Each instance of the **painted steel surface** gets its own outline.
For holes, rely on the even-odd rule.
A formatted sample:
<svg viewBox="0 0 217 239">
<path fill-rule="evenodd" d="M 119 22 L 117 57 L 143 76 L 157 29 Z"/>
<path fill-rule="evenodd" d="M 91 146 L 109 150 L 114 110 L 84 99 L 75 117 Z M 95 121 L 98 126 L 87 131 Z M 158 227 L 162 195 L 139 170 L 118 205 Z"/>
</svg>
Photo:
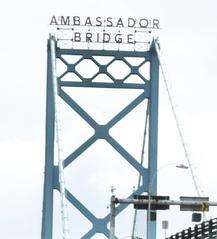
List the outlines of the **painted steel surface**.
<svg viewBox="0 0 217 239">
<path fill-rule="evenodd" d="M 138 195 L 148 191 L 148 185 L 157 169 L 157 143 L 158 121 L 158 90 L 159 66 L 154 43 L 148 52 L 109 51 L 101 50 L 87 50 L 65 49 L 56 48 L 56 58 L 60 59 L 67 67 L 66 71 L 62 75 L 58 77 L 59 97 L 89 124 L 95 131 L 94 135 L 89 138 L 68 156 L 64 161 L 65 168 L 71 164 L 84 152 L 99 139 L 104 139 L 136 170 L 142 175 L 142 184 L 134 193 Z M 131 89 L 141 89 L 142 93 L 131 102 L 111 119 L 107 124 L 103 125 L 98 124 L 75 100 L 64 91 L 63 87 L 78 87 Z M 54 121 L 55 117 L 54 106 L 54 98 L 52 89 L 51 54 L 50 44 L 52 36 L 48 41 L 47 85 L 46 125 L 46 144 L 44 192 L 43 210 L 42 233 L 42 239 L 52 239 L 53 211 L 53 189 L 60 191 L 58 166 L 54 165 Z M 123 147 L 109 134 L 109 130 L 127 115 L 144 100 L 149 100 L 150 105 L 149 128 L 149 156 L 148 169 L 142 165 Z M 98 218 L 73 195 L 70 191 L 66 189 L 66 196 L 69 202 L 87 218 L 92 224 L 92 229 L 84 233 L 81 239 L 89 239 L 97 233 L 102 233 L 109 239 L 109 232 L 107 226 L 110 221 L 110 214 L 105 215 L 103 218 Z M 98 67 L 98 71 L 90 78 L 83 77 L 76 69 L 76 66 L 84 60 L 90 60 Z M 121 61 L 129 67 L 130 71 L 123 79 L 117 79 L 108 71 L 108 67 L 116 61 Z M 148 62 L 150 63 L 150 80 L 148 80 L 140 73 L 139 68 Z M 141 57 L 145 59 L 140 65 L 136 66 L 131 65 L 126 59 L 126 57 Z M 114 58 L 107 64 L 101 64 L 95 60 L 94 56 L 110 56 Z M 78 55 L 82 57 L 76 62 L 72 64 L 68 63 L 63 57 L 65 55 Z M 142 79 L 142 83 L 125 83 L 126 79 L 131 75 L 137 75 Z M 106 74 L 111 80 L 111 82 L 94 82 L 94 79 L 100 74 Z M 64 81 L 63 78 L 69 72 L 76 74 L 80 81 Z M 151 222 L 150 229 L 151 238 L 156 238 L 156 222 Z M 123 204 L 116 207 L 116 215 L 122 212 L 128 206 Z M 156 193 L 157 177 L 155 177 L 150 194 L 155 195 Z M 133 198 L 133 193 L 128 198 Z"/>
</svg>

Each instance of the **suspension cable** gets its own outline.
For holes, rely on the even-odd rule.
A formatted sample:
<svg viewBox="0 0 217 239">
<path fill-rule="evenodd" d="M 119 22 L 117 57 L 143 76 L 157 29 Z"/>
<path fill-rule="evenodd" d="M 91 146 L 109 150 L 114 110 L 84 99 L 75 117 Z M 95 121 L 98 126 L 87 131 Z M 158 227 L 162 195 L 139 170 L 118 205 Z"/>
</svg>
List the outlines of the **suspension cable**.
<svg viewBox="0 0 217 239">
<path fill-rule="evenodd" d="M 162 73 L 163 79 L 166 89 L 172 111 L 175 121 L 178 132 L 181 142 L 182 146 L 184 151 L 185 157 L 187 160 L 190 170 L 194 185 L 197 195 L 199 196 L 201 195 L 199 187 L 197 183 L 194 171 L 192 165 L 186 145 L 183 135 L 182 129 L 181 129 L 180 125 L 175 108 L 173 101 L 168 85 L 165 72 L 163 67 L 160 55 L 160 51 L 159 44 L 157 41 L 158 40 L 154 40 L 155 47 L 157 55 L 159 61 L 160 67 Z"/>
<path fill-rule="evenodd" d="M 51 57 L 52 70 L 53 88 L 54 101 L 55 115 L 55 123 L 56 137 L 56 141 L 58 156 L 58 161 L 59 177 L 60 191 L 61 209 L 62 221 L 63 239 L 70 239 L 69 235 L 68 218 L 68 213 L 66 197 L 65 181 L 64 172 L 64 163 L 62 153 L 63 151 L 61 147 L 62 143 L 61 137 L 60 116 L 59 105 L 58 101 L 59 97 L 58 86 L 56 74 L 56 63 L 55 46 L 56 42 L 54 37 L 50 36 Z"/>
<path fill-rule="evenodd" d="M 149 101 L 148 99 L 146 111 L 145 124 L 143 137 L 142 148 L 140 164 L 143 165 L 144 161 L 144 154 L 146 142 L 147 128 L 148 124 L 149 108 Z M 136 219 L 137 215 L 137 211 L 135 208 L 134 214 L 133 225 L 132 234 L 132 238 L 136 237 L 135 236 Z M 140 173 L 139 175 L 137 189 L 140 187 L 142 175 Z"/>
</svg>

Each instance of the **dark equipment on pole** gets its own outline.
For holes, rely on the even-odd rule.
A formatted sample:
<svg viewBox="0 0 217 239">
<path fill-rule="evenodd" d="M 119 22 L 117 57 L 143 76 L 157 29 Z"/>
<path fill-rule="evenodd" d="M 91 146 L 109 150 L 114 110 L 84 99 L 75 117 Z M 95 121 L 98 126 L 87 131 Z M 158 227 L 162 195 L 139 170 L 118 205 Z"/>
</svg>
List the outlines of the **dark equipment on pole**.
<svg viewBox="0 0 217 239">
<path fill-rule="evenodd" d="M 169 209 L 169 205 L 159 205 L 158 203 L 158 205 L 154 203 L 151 203 L 151 205 L 150 209 L 153 210 L 165 210 Z M 156 200 L 156 202 L 159 200 L 168 200 L 171 198 L 168 196 L 150 196 L 150 200 Z M 143 203 L 145 204 L 134 204 L 134 208 L 137 209 L 144 210 L 148 210 L 148 203 Z M 148 195 L 134 195 L 134 199 L 144 200 L 148 200 L 149 199 Z"/>
<path fill-rule="evenodd" d="M 157 215 L 156 211 L 152 211 L 150 214 L 150 221 L 156 221 L 157 217 Z"/>
<path fill-rule="evenodd" d="M 192 216 L 192 222 L 200 222 L 201 220 L 201 213 L 193 213 Z"/>
</svg>

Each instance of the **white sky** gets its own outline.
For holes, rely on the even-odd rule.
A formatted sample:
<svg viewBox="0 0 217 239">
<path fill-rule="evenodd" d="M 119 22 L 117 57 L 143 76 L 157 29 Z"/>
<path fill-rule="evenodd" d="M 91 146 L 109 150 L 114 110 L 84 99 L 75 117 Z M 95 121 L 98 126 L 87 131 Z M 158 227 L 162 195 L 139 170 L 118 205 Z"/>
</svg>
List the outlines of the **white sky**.
<svg viewBox="0 0 217 239">
<path fill-rule="evenodd" d="M 46 76 L 46 42 L 49 31 L 48 24 L 52 15 L 109 16 L 120 17 L 154 17 L 160 19 L 162 28 L 159 32 L 159 37 L 166 70 L 178 108 L 178 113 L 184 128 L 185 135 L 200 184 L 208 197 L 212 200 L 217 200 L 216 186 L 216 160 L 217 110 L 216 106 L 217 72 L 217 17 L 216 12 L 217 4 L 215 0 L 174 1 L 170 0 L 160 1 L 123 0 L 117 1 L 82 0 L 78 1 L 30 1 L 23 0 L 19 1 L 8 1 L 2 4 L 0 11 L 1 32 L 0 49 L 1 66 L 0 70 L 1 82 L 0 107 L 1 111 L 0 126 L 0 150 L 1 154 L 0 181 L 1 190 L 0 205 L 0 218 L 1 238 L 10 239 L 40 239 L 41 222 L 42 192 L 44 156 L 45 104 Z M 186 163 L 178 141 L 173 138 L 178 138 L 166 97 L 164 86 L 161 82 L 160 105 L 159 140 L 159 166 L 169 163 L 178 162 Z M 177 198 L 181 195 L 194 194 L 192 183 L 189 172 L 183 172 L 167 167 L 159 173 L 159 194 L 169 194 Z M 190 220 L 190 214 L 184 215 L 175 210 L 164 214 L 160 213 L 160 222 L 167 217 L 170 222 L 168 235 L 189 226 Z M 217 210 L 211 209 L 210 216 L 217 217 Z M 159 229 L 158 239 L 162 237 L 163 232 Z"/>
</svg>

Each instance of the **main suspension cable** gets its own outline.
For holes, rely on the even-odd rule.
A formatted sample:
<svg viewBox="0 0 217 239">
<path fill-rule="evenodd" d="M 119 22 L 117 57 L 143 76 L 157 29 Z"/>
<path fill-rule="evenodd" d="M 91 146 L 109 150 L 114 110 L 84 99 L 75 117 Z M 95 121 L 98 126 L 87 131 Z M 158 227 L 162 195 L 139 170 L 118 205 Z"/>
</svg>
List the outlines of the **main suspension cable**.
<svg viewBox="0 0 217 239">
<path fill-rule="evenodd" d="M 184 152 L 186 160 L 187 160 L 190 170 L 194 185 L 196 192 L 198 196 L 201 196 L 200 190 L 198 184 L 196 180 L 196 178 L 192 165 L 191 160 L 189 156 L 189 152 L 188 152 L 186 144 L 184 139 L 182 130 L 180 126 L 180 125 L 175 108 L 173 101 L 172 96 L 169 89 L 167 81 L 166 76 L 162 63 L 160 54 L 160 50 L 159 43 L 156 41 L 158 40 L 154 40 L 155 47 L 159 62 L 161 71 L 162 73 L 163 79 L 166 89 L 172 111 L 175 121 L 178 132 L 181 142 Z"/>
</svg>

